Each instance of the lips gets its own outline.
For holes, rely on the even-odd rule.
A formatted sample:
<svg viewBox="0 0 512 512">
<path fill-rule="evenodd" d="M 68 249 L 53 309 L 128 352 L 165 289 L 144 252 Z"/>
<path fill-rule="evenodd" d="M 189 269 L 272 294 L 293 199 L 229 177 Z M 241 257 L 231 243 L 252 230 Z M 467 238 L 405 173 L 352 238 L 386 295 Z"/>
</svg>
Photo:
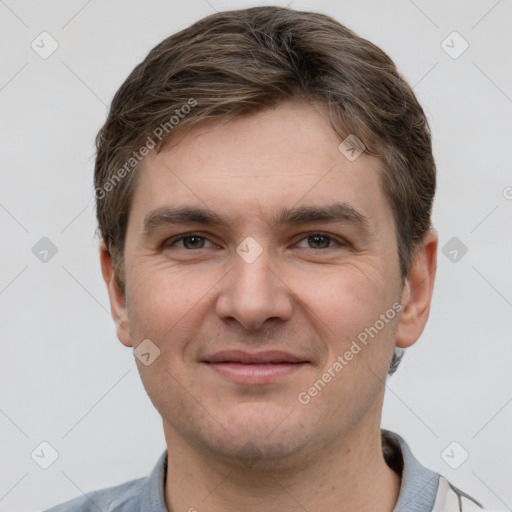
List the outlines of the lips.
<svg viewBox="0 0 512 512">
<path fill-rule="evenodd" d="M 237 350 L 231 350 L 218 352 L 206 358 L 203 362 L 212 363 L 231 363 L 254 364 L 271 364 L 294 363 L 304 363 L 309 361 L 302 358 L 283 351 L 267 351 L 255 353 L 250 353 Z"/>
<path fill-rule="evenodd" d="M 249 353 L 244 351 L 234 350 L 218 352 L 208 357 L 201 362 L 221 376 L 229 380 L 238 384 L 249 385 L 256 385 L 269 384 L 292 374 L 307 366 L 310 362 L 296 355 L 281 351 L 267 351 L 255 353 Z"/>
</svg>

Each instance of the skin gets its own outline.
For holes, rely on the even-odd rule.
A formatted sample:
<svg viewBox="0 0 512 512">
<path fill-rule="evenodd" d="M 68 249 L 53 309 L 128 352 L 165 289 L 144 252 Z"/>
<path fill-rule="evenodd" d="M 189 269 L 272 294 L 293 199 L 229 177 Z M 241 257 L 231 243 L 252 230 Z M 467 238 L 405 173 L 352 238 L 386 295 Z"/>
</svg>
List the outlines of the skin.
<svg viewBox="0 0 512 512">
<path fill-rule="evenodd" d="M 337 149 L 340 141 L 323 112 L 305 103 L 285 102 L 274 108 L 217 125 L 203 125 L 187 132 L 157 154 L 153 151 L 144 159 L 129 218 L 125 247 L 126 297 L 116 287 L 111 258 L 103 244 L 100 249 L 101 265 L 120 342 L 135 348 L 147 337 L 160 349 L 160 354 L 148 367 L 136 360 L 147 393 L 162 417 L 169 457 L 165 496 L 169 511 L 196 509 L 200 512 L 323 510 L 392 511 L 399 495 L 400 477 L 386 465 L 381 452 L 380 423 L 386 377 L 394 347 L 409 347 L 420 337 L 428 317 L 436 270 L 437 233 L 430 231 L 415 252 L 409 278 L 402 287 L 393 214 L 380 186 L 380 163 L 365 153 L 351 162 Z M 310 362 L 292 374 L 266 385 L 243 385 L 231 381 L 200 362 L 208 354 L 227 349 L 258 351 L 277 349 L 299 355 Z M 324 206 L 337 202 L 346 202 L 368 219 L 368 232 L 345 222 L 309 222 L 297 225 L 273 226 L 269 219 L 280 209 L 301 206 Z M 228 219 L 227 226 L 212 226 L 196 223 L 163 226 L 149 236 L 143 234 L 144 217 L 154 209 L 168 205 L 207 207 Z M 306 406 L 298 402 L 298 393 L 308 390 L 349 347 L 358 334 L 371 326 L 398 301 L 403 308 Z M 264 251 L 250 264 L 235 251 L 247 236 L 253 237 Z M 205 238 L 174 242 L 166 239 L 191 232 Z M 311 234 L 319 231 L 331 239 L 311 239 Z M 255 455 L 248 463 L 241 454 Z"/>
</svg>

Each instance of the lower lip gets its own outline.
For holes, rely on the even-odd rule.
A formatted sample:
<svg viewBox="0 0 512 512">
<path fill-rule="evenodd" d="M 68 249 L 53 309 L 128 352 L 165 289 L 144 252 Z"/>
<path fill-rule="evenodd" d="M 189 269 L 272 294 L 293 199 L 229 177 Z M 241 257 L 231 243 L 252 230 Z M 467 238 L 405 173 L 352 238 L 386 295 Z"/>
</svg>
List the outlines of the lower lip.
<svg viewBox="0 0 512 512">
<path fill-rule="evenodd" d="M 304 367 L 307 363 L 288 363 L 266 364 L 246 364 L 245 363 L 206 363 L 210 368 L 228 378 L 240 384 L 266 384 L 271 383 L 279 379 L 292 374 Z"/>
</svg>

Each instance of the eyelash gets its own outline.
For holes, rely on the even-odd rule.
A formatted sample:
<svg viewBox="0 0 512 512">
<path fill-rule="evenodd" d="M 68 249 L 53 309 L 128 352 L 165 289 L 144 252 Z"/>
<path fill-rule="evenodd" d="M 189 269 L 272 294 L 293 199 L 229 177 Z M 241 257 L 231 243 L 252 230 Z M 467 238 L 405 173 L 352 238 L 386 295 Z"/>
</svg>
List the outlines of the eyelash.
<svg viewBox="0 0 512 512">
<path fill-rule="evenodd" d="M 195 237 L 210 241 L 207 237 L 200 235 L 196 233 L 190 232 L 174 237 L 172 237 L 164 241 L 163 248 L 169 248 L 178 242 L 183 240 L 189 238 Z M 312 232 L 300 239 L 298 243 L 304 240 L 312 237 L 319 236 L 327 239 L 331 242 L 335 243 L 340 247 L 346 247 L 349 245 L 347 241 L 340 239 L 343 241 L 339 241 L 329 234 L 321 232 Z M 330 246 L 326 248 L 320 249 L 309 249 L 316 250 L 326 250 L 335 248 Z M 182 249 L 189 251 L 193 251 L 195 249 L 188 249 L 182 246 Z M 196 250 L 204 249 L 205 248 L 200 248 Z"/>
</svg>

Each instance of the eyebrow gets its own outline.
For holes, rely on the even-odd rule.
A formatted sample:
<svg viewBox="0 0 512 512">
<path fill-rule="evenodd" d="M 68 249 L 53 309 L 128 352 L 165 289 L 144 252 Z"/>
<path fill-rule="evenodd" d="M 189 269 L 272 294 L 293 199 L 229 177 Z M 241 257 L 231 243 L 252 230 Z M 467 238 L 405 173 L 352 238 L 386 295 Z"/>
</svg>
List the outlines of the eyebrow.
<svg viewBox="0 0 512 512">
<path fill-rule="evenodd" d="M 290 209 L 282 208 L 274 215 L 267 222 L 271 228 L 293 225 L 324 222 L 341 222 L 354 226 L 367 234 L 371 232 L 369 219 L 347 203 L 335 203 L 327 206 L 301 206 Z M 227 219 L 208 208 L 184 206 L 180 207 L 160 207 L 147 214 L 143 224 L 143 236 L 149 236 L 159 228 L 167 225 L 196 223 L 211 226 L 229 227 L 230 223 Z M 236 221 L 231 224 L 238 225 L 240 221 Z"/>
</svg>

